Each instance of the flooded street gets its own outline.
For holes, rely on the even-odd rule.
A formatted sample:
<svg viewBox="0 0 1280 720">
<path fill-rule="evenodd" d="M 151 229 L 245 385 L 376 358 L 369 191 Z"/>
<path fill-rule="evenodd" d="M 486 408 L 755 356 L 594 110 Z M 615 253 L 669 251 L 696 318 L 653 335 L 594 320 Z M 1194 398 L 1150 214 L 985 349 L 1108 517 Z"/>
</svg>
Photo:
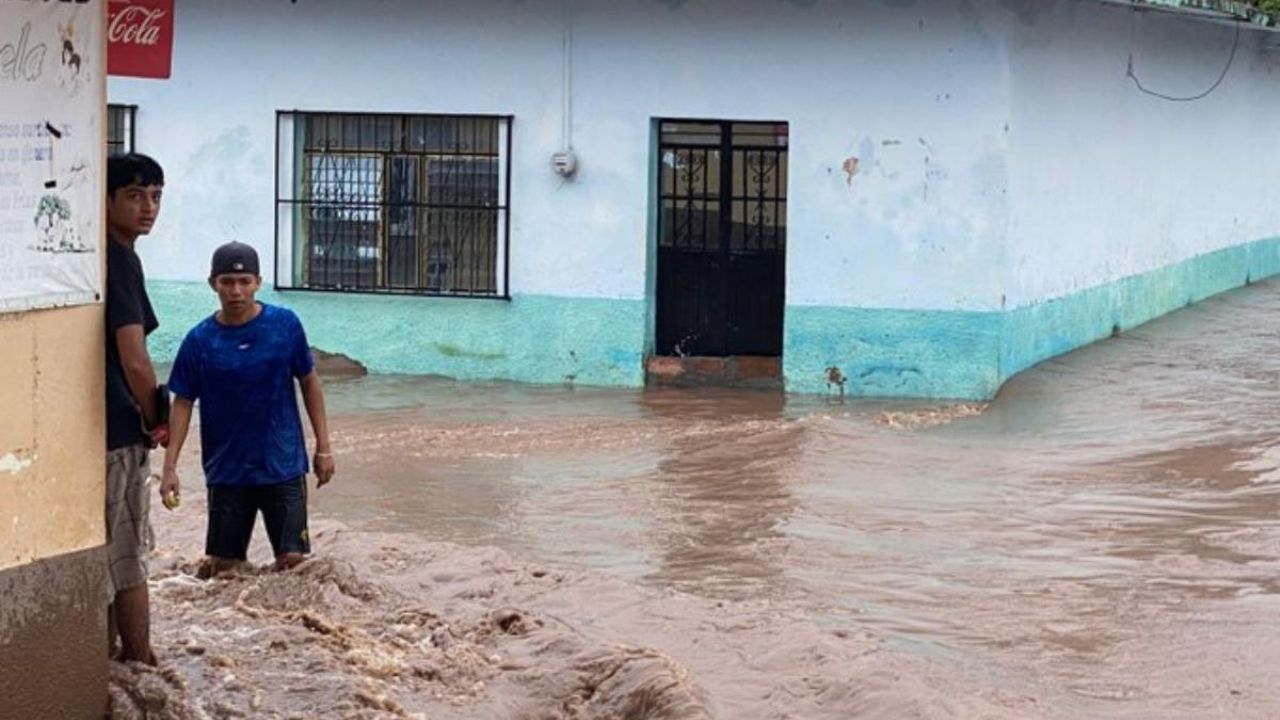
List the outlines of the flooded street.
<svg viewBox="0 0 1280 720">
<path fill-rule="evenodd" d="M 722 390 L 642 392 L 461 383 L 429 378 L 380 377 L 334 380 L 328 384 L 339 478 L 312 496 L 318 558 L 309 573 L 242 577 L 210 590 L 183 574 L 199 554 L 204 519 L 194 463 L 185 472 L 191 500 L 175 515 L 152 510 L 162 542 L 153 569 L 160 635 L 186 685 L 223 700 L 222 715 L 205 701 L 208 716 L 279 716 L 309 706 L 246 663 L 239 675 L 259 687 L 259 706 L 221 687 L 206 650 L 183 652 L 197 623 L 210 619 L 234 652 L 264 647 L 250 621 L 262 616 L 228 609 L 248 597 L 306 597 L 333 622 L 343 618 L 372 638 L 409 602 L 472 621 L 467 639 L 487 669 L 396 684 L 401 672 L 372 673 L 394 705 L 352 704 L 351 717 L 680 718 L 974 717 L 1265 718 L 1280 716 L 1280 372 L 1280 285 L 1267 283 L 1233 293 L 1026 372 L 1012 381 L 992 405 L 848 401 Z M 584 672 L 582 657 L 624 645 L 653 662 L 613 704 L 556 684 Z M 494 640 L 494 616 L 512 606 L 530 630 Z M 313 581 L 358 598 L 345 605 L 316 590 Z M 527 660 L 514 671 L 493 655 Z M 369 667 L 348 662 L 336 677 Z"/>
</svg>

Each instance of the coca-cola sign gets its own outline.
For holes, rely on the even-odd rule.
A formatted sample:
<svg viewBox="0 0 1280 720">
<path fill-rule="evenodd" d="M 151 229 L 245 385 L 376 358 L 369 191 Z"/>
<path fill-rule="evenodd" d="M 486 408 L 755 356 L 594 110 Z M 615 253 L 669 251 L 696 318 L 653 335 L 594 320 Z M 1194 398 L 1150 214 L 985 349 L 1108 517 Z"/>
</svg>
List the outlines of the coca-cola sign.
<svg viewBox="0 0 1280 720">
<path fill-rule="evenodd" d="M 108 43 L 108 73 L 112 75 L 162 79 L 170 77 L 173 41 L 174 15 L 174 0 L 109 0 L 107 29 Z"/>
</svg>

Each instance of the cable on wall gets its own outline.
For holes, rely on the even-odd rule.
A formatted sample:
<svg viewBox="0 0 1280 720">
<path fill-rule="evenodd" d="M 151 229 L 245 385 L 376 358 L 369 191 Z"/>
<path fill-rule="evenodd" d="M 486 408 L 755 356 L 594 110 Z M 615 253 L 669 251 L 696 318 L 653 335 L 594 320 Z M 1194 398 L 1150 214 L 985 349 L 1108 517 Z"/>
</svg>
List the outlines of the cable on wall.
<svg viewBox="0 0 1280 720">
<path fill-rule="evenodd" d="M 1154 97 L 1171 102 L 1192 102 L 1200 100 L 1208 96 L 1218 89 L 1226 77 L 1233 65 L 1239 45 L 1241 34 L 1241 23 L 1237 22 L 1235 26 L 1235 34 L 1231 50 L 1225 66 L 1215 82 L 1209 88 L 1202 92 L 1191 96 L 1174 96 L 1156 92 L 1145 87 L 1136 73 L 1134 67 L 1132 32 L 1131 33 L 1131 46 L 1126 74 L 1133 82 L 1139 91 Z"/>
</svg>

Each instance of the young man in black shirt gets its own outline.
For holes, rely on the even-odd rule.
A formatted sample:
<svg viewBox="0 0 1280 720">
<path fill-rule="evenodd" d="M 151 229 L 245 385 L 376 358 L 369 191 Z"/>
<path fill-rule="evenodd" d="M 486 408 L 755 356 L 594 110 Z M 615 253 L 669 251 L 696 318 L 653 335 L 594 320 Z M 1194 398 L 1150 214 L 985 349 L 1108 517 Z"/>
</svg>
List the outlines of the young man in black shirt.
<svg viewBox="0 0 1280 720">
<path fill-rule="evenodd" d="M 159 213 L 164 180 L 160 165 L 145 155 L 131 154 L 109 157 L 107 177 L 107 265 L 105 301 L 107 430 L 106 517 L 111 592 L 110 625 L 113 646 L 118 632 L 121 660 L 156 664 L 150 643 L 147 556 L 152 548 L 152 531 L 149 518 L 149 449 L 167 443 L 167 430 L 162 421 L 162 408 L 168 398 L 158 399 L 156 375 L 146 347 L 146 336 L 159 326 L 146 292 L 142 264 L 133 246 L 139 237 L 150 233 Z"/>
</svg>

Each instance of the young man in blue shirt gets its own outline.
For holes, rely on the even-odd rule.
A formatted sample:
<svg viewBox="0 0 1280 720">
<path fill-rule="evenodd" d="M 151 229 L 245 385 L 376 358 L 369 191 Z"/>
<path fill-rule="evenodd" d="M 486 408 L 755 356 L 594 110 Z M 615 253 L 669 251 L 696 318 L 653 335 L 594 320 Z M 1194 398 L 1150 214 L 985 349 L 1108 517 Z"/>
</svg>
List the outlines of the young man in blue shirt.
<svg viewBox="0 0 1280 720">
<path fill-rule="evenodd" d="M 245 561 L 257 513 L 261 512 L 279 570 L 299 564 L 310 550 L 307 526 L 306 447 L 293 385 L 299 383 L 316 440 L 313 467 L 320 487 L 332 480 L 334 468 L 322 390 L 304 329 L 293 311 L 254 300 L 261 285 L 258 256 L 252 247 L 235 241 L 217 248 L 212 259 L 209 283 L 218 296 L 221 309 L 191 330 L 182 343 L 167 385 L 175 396 L 169 419 L 170 438 L 159 492 L 167 507 L 175 507 L 181 487 L 176 465 L 188 432 L 193 405 L 200 402 L 203 467 L 208 489 L 207 559 L 201 574 L 207 578 Z"/>
</svg>

